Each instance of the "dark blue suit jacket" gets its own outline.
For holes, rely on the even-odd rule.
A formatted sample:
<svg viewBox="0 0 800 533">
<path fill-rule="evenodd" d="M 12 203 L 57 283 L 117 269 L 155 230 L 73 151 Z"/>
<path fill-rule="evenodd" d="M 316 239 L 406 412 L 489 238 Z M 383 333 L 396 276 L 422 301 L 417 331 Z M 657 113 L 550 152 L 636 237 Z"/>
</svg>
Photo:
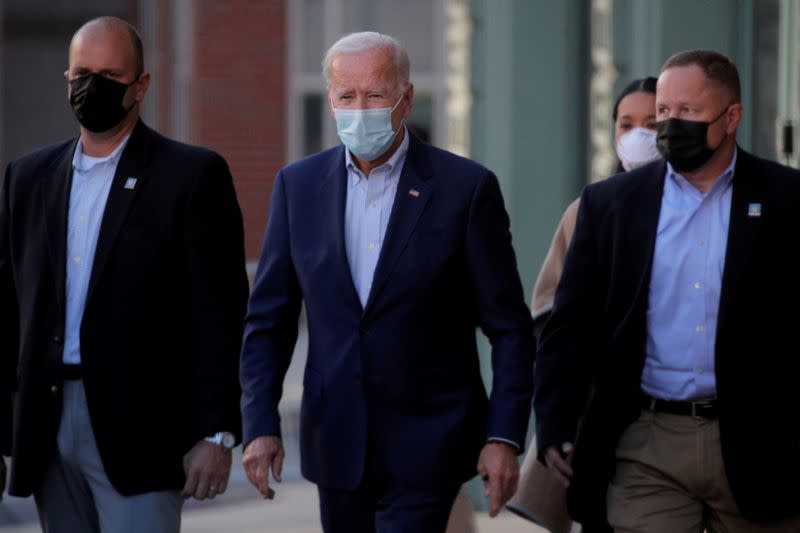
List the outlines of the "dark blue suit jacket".
<svg viewBox="0 0 800 533">
<path fill-rule="evenodd" d="M 405 482 L 421 487 L 451 485 L 474 476 L 479 451 L 489 436 L 524 443 L 531 407 L 532 369 L 535 347 L 530 314 L 524 300 L 509 231 L 509 223 L 496 177 L 483 166 L 423 143 L 412 136 L 368 302 L 363 309 L 354 287 L 345 250 L 344 223 L 347 178 L 343 145 L 300 160 L 282 169 L 276 177 L 262 254 L 249 305 L 241 362 L 242 404 L 245 444 L 261 435 L 281 435 L 278 407 L 285 375 L 295 343 L 301 301 L 305 302 L 310 336 L 301 415 L 301 460 L 304 477 L 326 488 L 354 489 L 362 480 L 369 448 L 370 465 Z M 480 326 L 493 343 L 493 393 L 489 400 L 480 376 L 475 327 Z"/>
</svg>

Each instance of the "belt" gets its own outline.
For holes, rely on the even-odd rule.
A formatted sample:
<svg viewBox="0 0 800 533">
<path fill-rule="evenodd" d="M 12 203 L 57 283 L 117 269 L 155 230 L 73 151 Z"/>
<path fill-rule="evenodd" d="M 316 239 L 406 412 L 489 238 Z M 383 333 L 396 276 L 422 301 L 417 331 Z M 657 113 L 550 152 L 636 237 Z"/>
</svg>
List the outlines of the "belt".
<svg viewBox="0 0 800 533">
<path fill-rule="evenodd" d="M 79 364 L 62 364 L 62 376 L 65 381 L 76 381 L 82 379 L 82 366 Z"/>
<path fill-rule="evenodd" d="M 716 399 L 696 401 L 678 401 L 658 399 L 647 396 L 642 396 L 642 408 L 655 412 L 660 412 L 670 414 L 712 419 L 718 417 L 718 408 Z"/>
</svg>

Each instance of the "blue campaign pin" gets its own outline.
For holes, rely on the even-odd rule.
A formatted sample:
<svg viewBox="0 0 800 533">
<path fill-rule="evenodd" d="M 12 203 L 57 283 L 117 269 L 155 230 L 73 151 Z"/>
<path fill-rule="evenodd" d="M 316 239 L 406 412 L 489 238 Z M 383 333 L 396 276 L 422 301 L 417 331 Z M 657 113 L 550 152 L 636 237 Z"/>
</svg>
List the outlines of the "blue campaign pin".
<svg viewBox="0 0 800 533">
<path fill-rule="evenodd" d="M 756 218 L 761 216 L 762 207 L 760 203 L 749 203 L 748 206 L 748 217 Z"/>
<path fill-rule="evenodd" d="M 124 186 L 125 189 L 132 190 L 134 189 L 137 183 L 137 178 L 133 177 L 128 177 L 128 178 Z"/>
</svg>

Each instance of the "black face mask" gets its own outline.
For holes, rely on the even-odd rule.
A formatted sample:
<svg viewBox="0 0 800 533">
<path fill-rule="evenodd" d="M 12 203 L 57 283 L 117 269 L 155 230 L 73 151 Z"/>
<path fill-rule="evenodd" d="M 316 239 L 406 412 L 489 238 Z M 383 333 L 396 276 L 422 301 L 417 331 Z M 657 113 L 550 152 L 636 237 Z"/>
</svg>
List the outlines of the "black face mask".
<svg viewBox="0 0 800 533">
<path fill-rule="evenodd" d="M 709 127 L 727 113 L 729 105 L 719 116 L 709 122 L 687 120 L 675 118 L 666 119 L 655 124 L 657 135 L 656 141 L 658 151 L 673 167 L 677 172 L 692 172 L 707 162 L 717 150 L 708 146 L 707 135 Z"/>
<path fill-rule="evenodd" d="M 123 105 L 123 97 L 128 88 L 137 81 L 127 85 L 113 80 L 96 73 L 92 73 L 71 81 L 70 103 L 77 119 L 82 126 L 92 132 L 98 133 L 107 131 L 119 124 L 133 107 L 135 102 L 127 110 Z"/>
</svg>

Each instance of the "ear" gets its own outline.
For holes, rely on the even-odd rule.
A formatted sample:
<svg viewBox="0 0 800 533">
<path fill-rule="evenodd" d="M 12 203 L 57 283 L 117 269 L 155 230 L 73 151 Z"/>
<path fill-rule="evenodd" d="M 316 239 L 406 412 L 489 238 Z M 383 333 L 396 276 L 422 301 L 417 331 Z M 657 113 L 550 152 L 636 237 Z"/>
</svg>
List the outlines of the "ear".
<svg viewBox="0 0 800 533">
<path fill-rule="evenodd" d="M 335 120 L 335 115 L 333 102 L 330 90 L 327 90 L 325 94 L 326 94 L 329 112 L 331 117 Z"/>
<path fill-rule="evenodd" d="M 147 91 L 149 86 L 150 79 L 150 75 L 148 72 L 144 72 L 140 77 L 137 83 L 136 91 L 135 96 L 135 100 L 138 104 L 142 102 Z"/>
<path fill-rule="evenodd" d="M 728 111 L 728 125 L 725 132 L 729 135 L 734 134 L 737 130 L 742 118 L 743 114 L 743 109 L 742 104 L 738 102 L 731 105 Z"/>
<path fill-rule="evenodd" d="M 413 108 L 414 98 L 414 88 L 413 84 L 409 83 L 404 93 L 403 98 L 406 100 L 405 105 L 405 109 L 403 113 L 403 118 L 406 119 L 410 115 Z"/>
</svg>

